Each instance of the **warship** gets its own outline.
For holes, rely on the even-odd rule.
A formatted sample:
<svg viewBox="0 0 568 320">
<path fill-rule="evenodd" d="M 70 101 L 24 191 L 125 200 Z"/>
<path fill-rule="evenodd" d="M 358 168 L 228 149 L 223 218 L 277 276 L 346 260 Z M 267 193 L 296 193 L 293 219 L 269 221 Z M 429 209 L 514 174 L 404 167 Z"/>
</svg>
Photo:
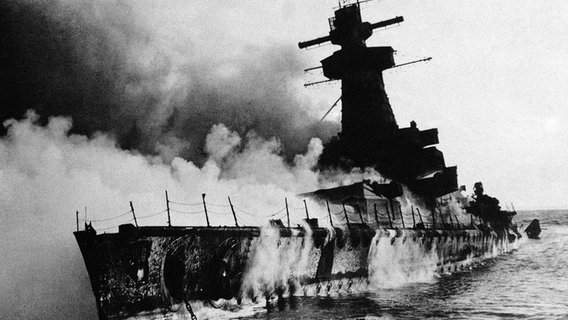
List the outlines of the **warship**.
<svg viewBox="0 0 568 320">
<path fill-rule="evenodd" d="M 512 219 L 516 212 L 502 210 L 497 199 L 484 194 L 482 183 L 475 183 L 473 196 L 464 196 L 465 187 L 458 186 L 456 166 L 446 167 L 442 152 L 434 146 L 439 143 L 437 129 L 420 130 L 414 120 L 409 127 L 399 128 L 385 90 L 382 71 L 395 67 L 393 47 L 367 47 L 365 42 L 376 29 L 403 22 L 401 17 L 375 23 L 362 22 L 359 2 L 340 6 L 329 20 L 329 35 L 298 44 L 301 49 L 328 42 L 341 48 L 320 62 L 323 75 L 330 80 L 341 81 L 341 132 L 325 144 L 317 165 L 319 170 L 350 170 L 354 168 L 373 168 L 383 179 L 370 180 L 299 194 L 298 199 L 310 199 L 326 207 L 329 219 L 322 228 L 318 219 L 311 218 L 306 206 L 306 217 L 300 225 L 292 226 L 286 205 L 287 221 L 274 218 L 265 226 L 242 226 L 231 203 L 235 226 L 216 227 L 210 225 L 204 193 L 203 206 L 208 226 L 140 226 L 136 224 L 121 224 L 116 233 L 98 233 L 91 223 L 85 223 L 85 228 L 74 233 L 85 262 L 100 319 L 157 319 L 196 318 L 191 304 L 199 302 L 218 307 L 231 303 L 236 305 L 298 295 L 313 295 L 371 290 L 394 268 L 409 278 L 425 269 L 442 274 L 462 270 L 483 259 L 511 250 L 520 236 Z"/>
</svg>

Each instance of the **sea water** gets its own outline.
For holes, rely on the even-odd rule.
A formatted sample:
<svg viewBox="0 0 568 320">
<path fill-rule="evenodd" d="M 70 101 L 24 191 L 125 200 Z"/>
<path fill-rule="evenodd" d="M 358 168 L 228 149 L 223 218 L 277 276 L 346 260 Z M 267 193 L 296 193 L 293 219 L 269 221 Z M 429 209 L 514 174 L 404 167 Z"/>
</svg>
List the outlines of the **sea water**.
<svg viewBox="0 0 568 320">
<path fill-rule="evenodd" d="M 543 229 L 540 240 L 523 238 L 518 250 L 485 261 L 468 270 L 450 274 L 434 275 L 431 281 L 411 282 L 403 282 L 398 286 L 390 286 L 386 288 L 376 288 L 369 292 L 360 292 L 303 297 L 290 297 L 271 302 L 268 306 L 259 305 L 229 312 L 209 311 L 202 309 L 201 318 L 277 319 L 419 319 L 423 318 L 482 319 L 568 319 L 568 211 L 523 211 L 515 219 L 523 230 L 533 218 L 538 218 Z"/>
</svg>

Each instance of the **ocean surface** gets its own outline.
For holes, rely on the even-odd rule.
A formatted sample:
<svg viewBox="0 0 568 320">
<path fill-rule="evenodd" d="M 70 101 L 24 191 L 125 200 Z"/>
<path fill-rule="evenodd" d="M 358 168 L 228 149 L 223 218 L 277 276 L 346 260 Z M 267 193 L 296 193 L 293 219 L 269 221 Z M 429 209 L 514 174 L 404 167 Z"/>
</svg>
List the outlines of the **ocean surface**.
<svg viewBox="0 0 568 320">
<path fill-rule="evenodd" d="M 464 319 L 568 319 L 568 211 L 525 211 L 519 213 L 516 219 L 522 231 L 533 218 L 538 218 L 543 229 L 540 240 L 534 240 L 523 237 L 517 251 L 490 259 L 470 270 L 451 274 L 435 275 L 431 281 L 420 283 L 408 283 L 390 288 L 377 289 L 367 293 L 346 294 L 338 296 L 294 297 L 271 303 L 268 309 L 262 306 L 230 312 L 202 311 L 199 318 L 278 319 L 433 319 L 441 318 Z"/>
</svg>

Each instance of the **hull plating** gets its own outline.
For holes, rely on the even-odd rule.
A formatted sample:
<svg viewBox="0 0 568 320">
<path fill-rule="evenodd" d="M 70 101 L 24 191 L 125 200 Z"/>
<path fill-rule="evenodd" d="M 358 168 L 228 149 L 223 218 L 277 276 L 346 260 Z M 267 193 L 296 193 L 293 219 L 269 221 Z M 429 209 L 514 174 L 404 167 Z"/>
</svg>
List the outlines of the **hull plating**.
<svg viewBox="0 0 568 320">
<path fill-rule="evenodd" d="M 206 304 L 221 299 L 232 300 L 234 304 L 291 295 L 316 295 L 340 292 L 367 291 L 404 282 L 428 281 L 436 273 L 451 272 L 466 268 L 476 261 L 513 249 L 516 237 L 508 235 L 506 231 L 454 230 L 371 229 L 363 225 L 356 225 L 348 229 L 270 228 L 138 228 L 124 228 L 119 233 L 98 235 L 93 231 L 80 231 L 75 233 L 87 266 L 101 319 L 150 318 L 169 318 L 186 314 L 184 301 L 201 301 Z"/>
</svg>

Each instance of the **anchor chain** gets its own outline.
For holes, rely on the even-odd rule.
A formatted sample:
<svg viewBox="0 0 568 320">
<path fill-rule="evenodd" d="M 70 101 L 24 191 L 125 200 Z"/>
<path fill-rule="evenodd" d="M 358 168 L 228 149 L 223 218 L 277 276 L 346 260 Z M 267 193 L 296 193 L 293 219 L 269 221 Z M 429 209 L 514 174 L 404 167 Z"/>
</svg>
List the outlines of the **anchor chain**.
<svg viewBox="0 0 568 320">
<path fill-rule="evenodd" d="M 186 308 L 190 315 L 191 319 L 192 320 L 198 320 L 196 316 L 193 311 L 188 299 L 185 296 L 184 301 Z"/>
</svg>

